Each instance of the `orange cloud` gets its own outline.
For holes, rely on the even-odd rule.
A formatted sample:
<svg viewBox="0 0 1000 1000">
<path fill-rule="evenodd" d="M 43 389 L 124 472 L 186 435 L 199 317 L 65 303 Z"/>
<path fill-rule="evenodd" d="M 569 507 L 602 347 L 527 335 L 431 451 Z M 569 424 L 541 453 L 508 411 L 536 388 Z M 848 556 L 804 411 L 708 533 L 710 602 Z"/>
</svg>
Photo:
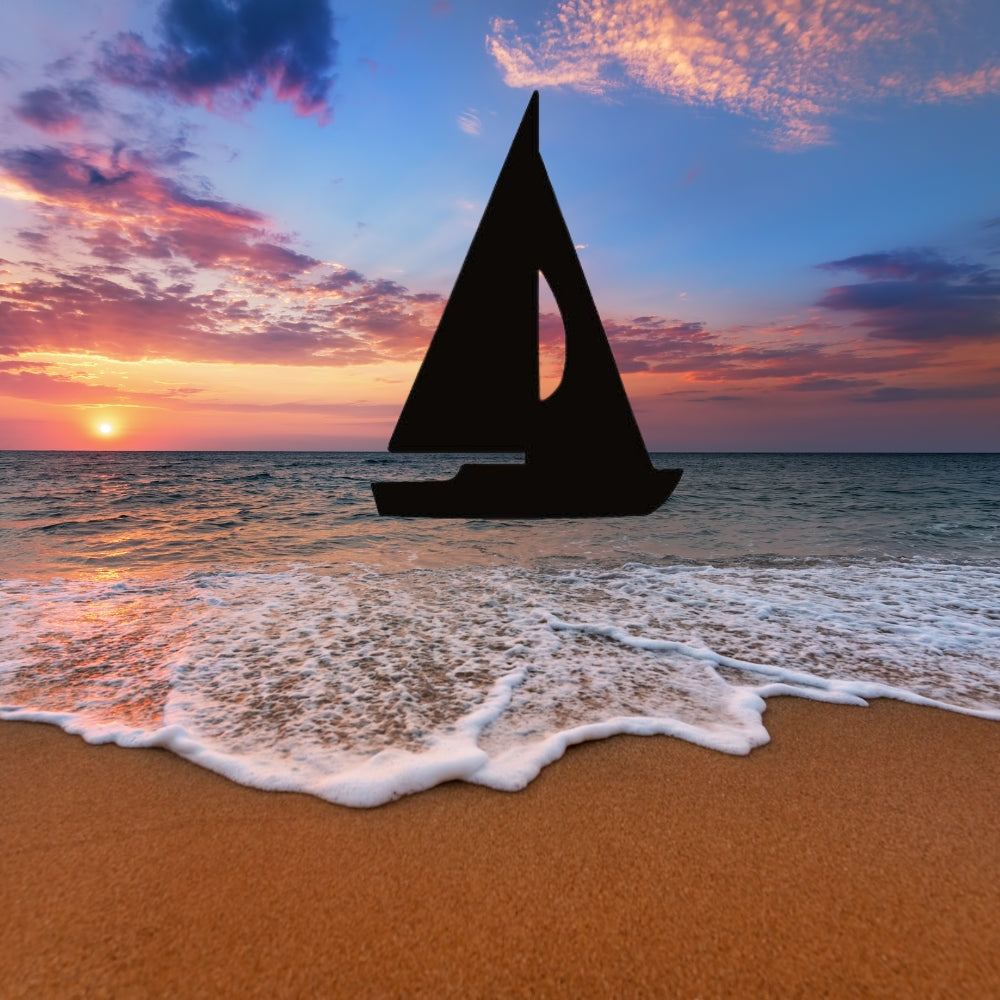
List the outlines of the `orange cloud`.
<svg viewBox="0 0 1000 1000">
<path fill-rule="evenodd" d="M 718 105 L 776 123 L 772 139 L 777 147 L 797 148 L 827 141 L 830 129 L 822 119 L 852 100 L 915 93 L 913 38 L 920 36 L 935 38 L 945 27 L 945 17 L 925 1 L 878 3 L 860 0 L 579 0 L 563 0 L 534 36 L 520 35 L 514 21 L 495 19 L 486 45 L 511 87 L 569 86 L 588 93 L 605 94 L 630 82 L 685 103 Z M 940 98 L 997 92 L 1000 87 L 1000 68 L 989 67 L 968 76 L 936 77 L 930 88 Z"/>
</svg>

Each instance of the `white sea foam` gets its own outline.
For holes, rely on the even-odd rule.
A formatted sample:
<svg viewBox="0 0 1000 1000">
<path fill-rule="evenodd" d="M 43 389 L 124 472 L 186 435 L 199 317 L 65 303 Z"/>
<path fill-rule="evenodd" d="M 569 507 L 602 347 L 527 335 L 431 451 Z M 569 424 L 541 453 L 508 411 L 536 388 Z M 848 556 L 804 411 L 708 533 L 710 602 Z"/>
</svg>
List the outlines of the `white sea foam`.
<svg viewBox="0 0 1000 1000">
<path fill-rule="evenodd" d="M 769 739 L 762 720 L 766 697 L 782 694 L 850 704 L 887 696 L 1000 719 L 1000 571 L 994 566 L 874 561 L 766 567 L 627 564 L 613 569 L 449 568 L 386 573 L 361 565 L 324 573 L 309 567 L 277 571 L 201 572 L 143 582 L 27 581 L 0 585 L 0 718 L 51 721 L 94 742 L 161 746 L 243 783 L 265 788 L 299 790 L 352 806 L 372 806 L 455 778 L 508 790 L 521 788 L 573 743 L 624 733 L 670 735 L 727 753 L 744 754 Z"/>
</svg>

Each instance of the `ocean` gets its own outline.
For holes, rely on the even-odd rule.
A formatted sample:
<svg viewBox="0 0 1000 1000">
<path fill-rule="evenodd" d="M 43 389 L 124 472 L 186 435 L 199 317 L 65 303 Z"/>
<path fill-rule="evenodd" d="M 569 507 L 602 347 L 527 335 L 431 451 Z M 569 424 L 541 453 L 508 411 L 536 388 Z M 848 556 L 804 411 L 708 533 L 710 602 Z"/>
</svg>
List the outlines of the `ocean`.
<svg viewBox="0 0 1000 1000">
<path fill-rule="evenodd" d="M 449 477 L 463 458 L 356 453 L 11 452 L 0 453 L 0 718 L 49 721 L 94 743 L 163 747 L 246 785 L 306 792 L 349 806 L 373 806 L 455 779 L 512 791 L 522 788 L 571 744 L 621 733 L 678 737 L 721 752 L 743 755 L 767 741 L 765 699 L 781 694 L 858 706 L 883 696 L 1000 720 L 1000 454 L 656 454 L 656 466 L 685 468 L 672 499 L 650 517 L 516 521 L 380 518 L 374 509 L 371 480 Z"/>
</svg>

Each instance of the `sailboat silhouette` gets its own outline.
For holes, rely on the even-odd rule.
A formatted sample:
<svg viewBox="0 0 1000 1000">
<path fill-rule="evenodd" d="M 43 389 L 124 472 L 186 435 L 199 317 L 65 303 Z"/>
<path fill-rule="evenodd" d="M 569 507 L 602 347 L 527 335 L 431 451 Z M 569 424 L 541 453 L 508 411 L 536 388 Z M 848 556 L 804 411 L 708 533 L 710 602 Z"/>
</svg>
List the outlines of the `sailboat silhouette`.
<svg viewBox="0 0 1000 1000">
<path fill-rule="evenodd" d="M 442 316 L 389 443 L 389 452 L 467 453 L 524 453 L 524 464 L 464 464 L 450 480 L 415 482 L 373 482 L 376 507 L 381 515 L 500 518 L 608 516 L 649 514 L 664 502 L 681 479 L 682 469 L 658 470 L 653 467 L 629 403 L 604 330 L 538 148 L 538 91 L 530 100 Z M 561 384 L 544 400 L 539 396 L 538 274 L 545 276 L 561 314 L 565 333 L 564 368 Z"/>
</svg>

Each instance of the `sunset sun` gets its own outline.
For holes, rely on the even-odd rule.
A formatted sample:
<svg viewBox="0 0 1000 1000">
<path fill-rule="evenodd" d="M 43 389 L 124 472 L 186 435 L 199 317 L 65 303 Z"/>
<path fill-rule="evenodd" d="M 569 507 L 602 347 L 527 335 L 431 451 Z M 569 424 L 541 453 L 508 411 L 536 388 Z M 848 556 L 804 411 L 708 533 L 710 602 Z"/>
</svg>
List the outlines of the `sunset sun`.
<svg viewBox="0 0 1000 1000">
<path fill-rule="evenodd" d="M 99 424 L 97 429 L 102 436 L 108 436 L 112 434 L 114 429 L 112 424 L 108 422 L 103 422 Z"/>
</svg>

